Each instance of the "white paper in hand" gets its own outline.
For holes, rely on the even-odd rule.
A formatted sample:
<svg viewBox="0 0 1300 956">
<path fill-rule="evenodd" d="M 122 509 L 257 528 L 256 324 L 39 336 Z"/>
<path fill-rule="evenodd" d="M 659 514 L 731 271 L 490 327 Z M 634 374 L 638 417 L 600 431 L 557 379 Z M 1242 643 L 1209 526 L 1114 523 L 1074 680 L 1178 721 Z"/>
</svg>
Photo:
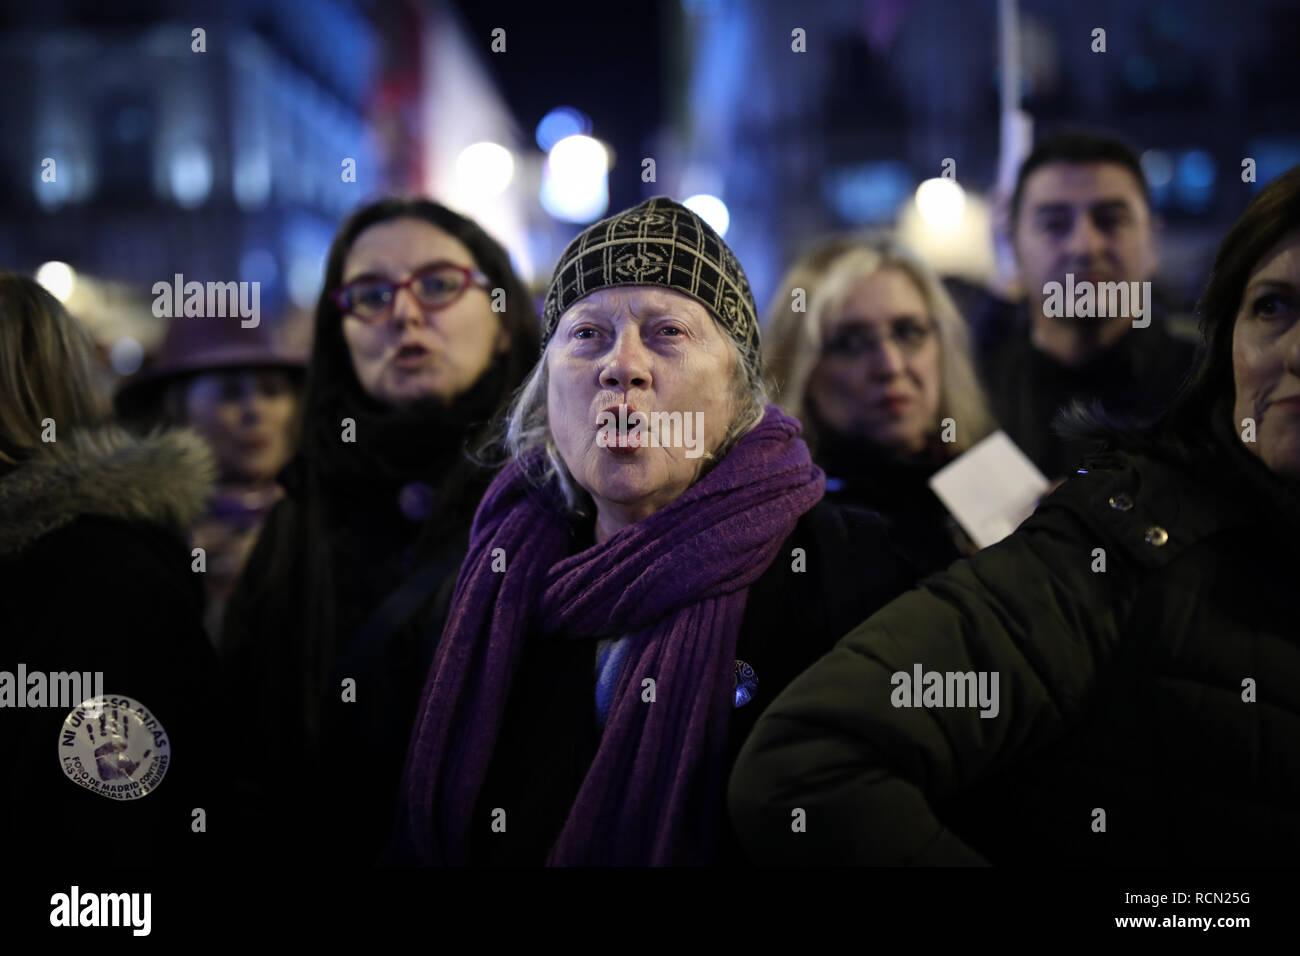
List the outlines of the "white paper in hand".
<svg viewBox="0 0 1300 956">
<path fill-rule="evenodd" d="M 996 431 L 931 476 L 929 485 L 977 546 L 983 548 L 995 543 L 1010 534 L 1035 509 L 1038 499 L 1049 489 L 1049 482 L 1003 431 Z"/>
</svg>

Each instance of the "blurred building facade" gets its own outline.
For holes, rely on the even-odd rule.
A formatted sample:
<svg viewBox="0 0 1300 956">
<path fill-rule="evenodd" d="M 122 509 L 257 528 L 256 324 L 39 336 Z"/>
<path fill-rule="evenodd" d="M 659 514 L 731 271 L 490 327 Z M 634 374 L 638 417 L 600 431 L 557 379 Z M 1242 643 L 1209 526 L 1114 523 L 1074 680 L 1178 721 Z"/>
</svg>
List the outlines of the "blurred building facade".
<svg viewBox="0 0 1300 956">
<path fill-rule="evenodd" d="M 10 143 L 0 156 L 13 189 L 0 217 L 0 259 L 26 270 L 47 259 L 64 260 L 82 272 L 148 287 L 179 272 L 197 281 L 260 281 L 263 311 L 274 315 L 290 304 L 304 306 L 314 300 L 320 254 L 339 216 L 367 191 L 387 188 L 365 117 L 376 29 L 348 3 L 320 3 L 306 19 L 293 3 L 134 7 L 130 19 L 90 11 L 47 26 L 33 10 L 29 22 L 7 32 L 0 54 L 7 76 L 23 78 L 0 104 Z M 340 169 L 345 158 L 356 162 L 357 183 L 342 182 Z"/>
<path fill-rule="evenodd" d="M 427 194 L 470 213 L 448 177 L 448 152 L 467 136 L 510 139 L 516 135 L 508 107 L 493 86 L 450 6 L 436 0 L 375 4 L 357 0 L 233 0 L 217 5 L 189 0 L 119 4 L 76 2 L 13 10 L 0 46 L 0 64 L 11 81 L 0 110 L 6 141 L 0 149 L 0 169 L 13 186 L 0 200 L 0 264 L 29 274 L 45 261 L 67 262 L 80 278 L 67 303 L 105 343 L 127 334 L 150 348 L 164 332 L 149 310 L 152 285 L 181 273 L 186 280 L 259 282 L 261 315 L 273 324 L 288 315 L 301 320 L 317 301 L 327 246 L 342 217 L 351 209 L 383 194 Z M 486 224 L 508 230 L 522 220 L 518 196 L 497 197 Z M 499 237 L 520 254 L 527 250 L 521 225 Z"/>
<path fill-rule="evenodd" d="M 673 135 L 684 168 L 707 167 L 731 213 L 732 242 L 761 298 L 773 289 L 784 265 L 821 232 L 891 223 L 922 180 L 940 175 L 944 158 L 956 160 L 956 180 L 970 190 L 986 192 L 995 182 L 999 147 L 998 4 L 957 0 L 811 0 L 797 4 L 776 0 L 682 0 L 685 79 Z M 1038 130 L 1056 125 L 1096 126 L 1121 134 L 1143 151 L 1157 209 L 1166 222 L 1162 276 L 1180 297 L 1194 295 L 1214 243 L 1260 185 L 1300 160 L 1299 91 L 1282 70 L 1300 36 L 1300 18 L 1291 0 L 1255 0 L 1229 5 L 1213 0 L 1100 0 L 1085 4 L 1019 0 L 1022 104 Z M 1241 182 L 1244 157 L 1256 158 L 1258 184 Z M 1093 52 L 1095 28 L 1105 29 L 1106 52 Z"/>
</svg>

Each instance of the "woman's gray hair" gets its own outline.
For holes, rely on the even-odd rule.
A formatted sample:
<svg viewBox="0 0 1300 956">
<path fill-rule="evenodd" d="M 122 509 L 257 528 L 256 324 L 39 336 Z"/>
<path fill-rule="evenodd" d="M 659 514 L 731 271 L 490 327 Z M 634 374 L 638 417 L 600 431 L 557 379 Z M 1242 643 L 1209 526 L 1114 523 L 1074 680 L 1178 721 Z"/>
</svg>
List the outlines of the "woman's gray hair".
<svg viewBox="0 0 1300 956">
<path fill-rule="evenodd" d="M 497 443 L 507 458 L 513 459 L 538 487 L 554 486 L 559 492 L 569 512 L 576 515 L 590 514 L 591 500 L 589 494 L 578 484 L 562 459 L 551 431 L 548 415 L 548 375 L 545 350 L 516 393 L 506 413 Z M 740 439 L 762 421 L 769 403 L 769 393 L 762 373 L 761 354 L 742 345 L 718 325 L 735 359 L 732 381 L 736 412 L 718 447 L 702 456 L 703 465 L 696 479 L 701 478 L 728 453 Z M 543 454 L 533 459 L 539 449 Z"/>
</svg>

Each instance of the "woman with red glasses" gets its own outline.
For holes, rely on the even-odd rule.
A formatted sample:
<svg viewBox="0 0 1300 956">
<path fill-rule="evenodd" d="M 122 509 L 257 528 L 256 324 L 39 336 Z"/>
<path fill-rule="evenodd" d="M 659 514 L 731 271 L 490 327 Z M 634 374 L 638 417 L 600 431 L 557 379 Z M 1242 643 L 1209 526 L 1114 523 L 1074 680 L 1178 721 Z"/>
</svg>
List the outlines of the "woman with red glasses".
<svg viewBox="0 0 1300 956">
<path fill-rule="evenodd" d="M 539 345 L 535 310 L 504 249 L 474 223 L 429 200 L 387 199 L 360 209 L 342 226 L 329 252 L 305 391 L 300 446 L 280 477 L 287 496 L 273 509 L 227 610 L 223 646 L 229 679 L 251 733 L 239 736 L 240 762 L 253 818 L 243 828 L 253 840 L 299 858 L 369 863 L 385 843 L 410 725 L 467 541 L 470 521 L 489 477 L 472 455 L 487 425 L 523 378 Z"/>
</svg>

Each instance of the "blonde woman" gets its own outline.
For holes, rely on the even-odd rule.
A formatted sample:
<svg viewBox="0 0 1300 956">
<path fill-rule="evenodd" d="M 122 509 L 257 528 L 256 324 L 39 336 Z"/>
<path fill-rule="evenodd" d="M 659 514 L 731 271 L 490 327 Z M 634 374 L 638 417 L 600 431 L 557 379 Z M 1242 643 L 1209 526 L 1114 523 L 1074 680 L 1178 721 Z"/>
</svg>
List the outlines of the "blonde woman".
<svg viewBox="0 0 1300 956">
<path fill-rule="evenodd" d="M 966 325 L 934 272 L 888 237 L 871 237 L 844 248 L 818 272 L 795 266 L 791 274 L 811 276 L 810 289 L 785 289 L 769 311 L 765 358 L 772 386 L 784 411 L 800 419 L 816 461 L 828 474 L 828 497 L 881 512 L 922 571 L 939 570 L 972 548 L 928 486 L 930 475 L 991 432 L 994 427 L 973 369 Z"/>
<path fill-rule="evenodd" d="M 216 816 L 217 785 L 203 778 L 217 749 L 205 733 L 217 710 L 211 685 L 217 663 L 202 629 L 202 583 L 182 534 L 203 511 L 215 470 L 210 453 L 197 434 L 171 431 L 136 440 L 108 421 L 108 400 L 95 386 L 93 347 L 87 334 L 50 293 L 26 276 L 0 273 L 0 622 L 0 698 L 6 743 L 6 771 L 0 783 L 0 838 L 15 859 L 120 860 L 130 866 L 202 862 L 208 843 L 192 840 L 191 809 L 201 805 Z M 112 703 L 96 714 L 78 704 L 101 693 Z"/>
</svg>

